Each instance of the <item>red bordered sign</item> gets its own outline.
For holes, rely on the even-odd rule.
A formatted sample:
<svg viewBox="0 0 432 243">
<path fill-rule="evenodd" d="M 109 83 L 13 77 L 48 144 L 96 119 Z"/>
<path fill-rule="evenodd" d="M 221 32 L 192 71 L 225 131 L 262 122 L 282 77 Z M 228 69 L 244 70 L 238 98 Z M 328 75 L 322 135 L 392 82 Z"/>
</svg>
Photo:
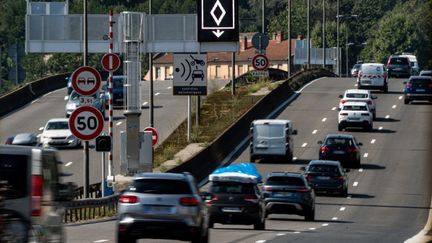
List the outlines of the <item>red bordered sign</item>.
<svg viewBox="0 0 432 243">
<path fill-rule="evenodd" d="M 116 71 L 120 66 L 121 61 L 118 55 L 113 53 L 107 53 L 102 57 L 101 61 L 102 67 L 107 71 Z"/>
<path fill-rule="evenodd" d="M 69 126 L 71 131 L 73 135 L 82 140 L 86 141 L 94 139 L 99 136 L 103 129 L 104 125 L 104 119 L 102 113 L 93 106 L 82 106 L 73 111 L 69 119 Z"/>
<path fill-rule="evenodd" d="M 152 145 L 156 145 L 158 141 L 158 134 L 156 129 L 152 127 L 147 127 L 143 130 L 146 132 L 152 132 Z"/>
<path fill-rule="evenodd" d="M 264 55 L 260 54 L 254 56 L 252 61 L 252 65 L 255 70 L 262 71 L 267 69 L 269 64 L 268 58 Z"/>
<path fill-rule="evenodd" d="M 90 96 L 94 94 L 99 90 L 101 83 L 101 77 L 99 72 L 94 68 L 87 66 L 84 66 L 80 67 L 74 71 L 71 77 L 71 81 L 72 87 L 79 95 L 86 96 Z"/>
</svg>

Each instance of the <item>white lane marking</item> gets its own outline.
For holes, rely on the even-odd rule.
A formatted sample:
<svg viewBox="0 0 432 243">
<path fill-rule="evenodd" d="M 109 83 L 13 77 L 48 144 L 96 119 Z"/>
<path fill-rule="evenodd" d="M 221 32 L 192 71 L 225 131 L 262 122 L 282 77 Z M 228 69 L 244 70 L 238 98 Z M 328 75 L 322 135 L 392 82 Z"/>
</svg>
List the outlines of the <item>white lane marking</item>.
<svg viewBox="0 0 432 243">
<path fill-rule="evenodd" d="M 363 172 L 363 168 L 361 168 L 357 171 L 362 172 Z"/>
<path fill-rule="evenodd" d="M 118 122 L 117 121 L 116 126 L 118 126 L 122 124 L 121 120 L 120 122 Z"/>
<path fill-rule="evenodd" d="M 358 86 L 357 82 L 355 85 L 354 83 L 354 87 L 357 87 Z"/>
<path fill-rule="evenodd" d="M 381 125 L 378 129 L 378 130 L 382 130 L 383 128 Z"/>
<path fill-rule="evenodd" d="M 399 96 L 398 99 L 401 100 L 403 99 L 403 96 Z"/>
<path fill-rule="evenodd" d="M 106 239 L 103 239 L 94 241 L 92 242 L 96 243 L 108 242 L 109 240 Z"/>
<path fill-rule="evenodd" d="M 307 145 L 307 143 L 303 143 L 301 147 L 306 147 Z"/>
<path fill-rule="evenodd" d="M 287 234 L 284 233 L 278 233 L 277 236 L 283 236 Z"/>
<path fill-rule="evenodd" d="M 328 119 L 326 118 L 324 118 L 320 121 L 324 122 Z"/>
<path fill-rule="evenodd" d="M 386 114 L 385 119 L 389 119 L 390 117 L 390 115 L 387 115 Z"/>
<path fill-rule="evenodd" d="M 325 223 L 321 225 L 324 226 L 324 227 L 330 225 L 328 223 Z"/>
<path fill-rule="evenodd" d="M 376 142 L 376 139 L 372 139 L 370 143 L 373 144 Z"/>
<path fill-rule="evenodd" d="M 158 92 L 154 94 L 156 95 L 154 96 L 157 96 L 161 93 Z"/>
<path fill-rule="evenodd" d="M 367 158 L 368 157 L 368 153 L 364 153 L 364 156 L 362 157 Z"/>
<path fill-rule="evenodd" d="M 43 97 L 49 96 L 50 95 L 54 92 L 56 91 L 52 91 L 42 96 Z"/>
<path fill-rule="evenodd" d="M 148 104 L 148 102 L 145 102 L 141 105 L 144 106 Z"/>
<path fill-rule="evenodd" d="M 314 227 L 310 228 L 308 229 L 310 230 L 316 230 L 316 228 L 312 228 Z"/>
<path fill-rule="evenodd" d="M 297 157 L 293 157 L 293 160 L 297 160 Z"/>
<path fill-rule="evenodd" d="M 353 184 L 353 187 L 357 187 L 358 186 L 358 182 L 356 180 Z"/>
<path fill-rule="evenodd" d="M 299 231 L 296 231 L 292 233 L 297 234 L 302 233 Z"/>
<path fill-rule="evenodd" d="M 342 207 L 338 210 L 341 211 L 345 211 L 346 208 L 344 207 Z"/>
<path fill-rule="evenodd" d="M 254 243 L 263 243 L 267 241 L 265 240 L 259 240 Z"/>
<path fill-rule="evenodd" d="M 332 107 L 332 110 L 336 110 L 338 108 L 336 107 Z"/>
<path fill-rule="evenodd" d="M 66 167 L 70 166 L 73 162 L 69 161 L 71 162 L 67 162 L 65 165 Z"/>
<path fill-rule="evenodd" d="M 338 217 L 333 217 L 332 220 L 338 220 Z"/>
<path fill-rule="evenodd" d="M 222 87 L 218 90 L 222 90 L 226 87 Z"/>
<path fill-rule="evenodd" d="M 170 87 L 167 87 L 167 89 L 172 89 L 172 86 L 168 86 Z"/>
<path fill-rule="evenodd" d="M 394 109 L 398 106 L 396 105 L 394 105 L 393 104 L 392 109 Z"/>
<path fill-rule="evenodd" d="M 316 134 L 318 130 L 314 130 L 312 133 L 312 134 Z"/>
<path fill-rule="evenodd" d="M 33 101 L 32 100 L 31 104 L 37 103 L 36 102 L 40 99 L 37 99 Z"/>
<path fill-rule="evenodd" d="M 346 197 L 348 198 L 346 199 L 351 199 L 351 195 L 350 195 Z"/>
</svg>

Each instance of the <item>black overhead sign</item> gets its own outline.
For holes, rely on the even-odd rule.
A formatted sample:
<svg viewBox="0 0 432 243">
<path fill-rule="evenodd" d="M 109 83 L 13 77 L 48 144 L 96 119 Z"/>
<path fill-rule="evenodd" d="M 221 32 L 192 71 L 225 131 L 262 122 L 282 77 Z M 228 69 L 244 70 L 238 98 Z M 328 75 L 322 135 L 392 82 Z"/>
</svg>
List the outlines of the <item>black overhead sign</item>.
<svg viewBox="0 0 432 243">
<path fill-rule="evenodd" d="M 226 42 L 237 41 L 239 40 L 238 15 L 238 0 L 198 0 L 198 5 L 197 3 L 198 9 L 197 11 L 198 15 L 198 42 Z"/>
</svg>

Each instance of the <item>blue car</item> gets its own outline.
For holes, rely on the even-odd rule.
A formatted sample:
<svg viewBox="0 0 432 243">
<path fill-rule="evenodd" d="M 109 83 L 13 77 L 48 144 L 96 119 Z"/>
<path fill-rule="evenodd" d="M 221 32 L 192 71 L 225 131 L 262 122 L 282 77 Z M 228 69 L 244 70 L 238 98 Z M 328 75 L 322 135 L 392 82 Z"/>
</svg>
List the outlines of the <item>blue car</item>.
<svg viewBox="0 0 432 243">
<path fill-rule="evenodd" d="M 411 76 L 408 81 L 409 82 L 404 82 L 405 86 L 404 91 L 404 104 L 408 104 L 412 101 L 419 100 L 426 100 L 430 102 L 432 102 L 432 77 L 424 76 Z"/>
</svg>

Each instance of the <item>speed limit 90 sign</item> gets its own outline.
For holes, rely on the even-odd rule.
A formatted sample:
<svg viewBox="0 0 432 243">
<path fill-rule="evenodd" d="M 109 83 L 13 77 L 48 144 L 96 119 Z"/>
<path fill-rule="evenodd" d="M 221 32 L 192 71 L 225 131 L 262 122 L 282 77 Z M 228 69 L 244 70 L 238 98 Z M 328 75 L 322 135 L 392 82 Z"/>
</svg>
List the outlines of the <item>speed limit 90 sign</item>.
<svg viewBox="0 0 432 243">
<path fill-rule="evenodd" d="M 90 106 L 82 106 L 73 111 L 69 119 L 69 126 L 72 133 L 75 136 L 79 139 L 86 141 L 94 139 L 102 132 L 104 124 L 104 119 L 102 113 L 94 107 Z"/>
<path fill-rule="evenodd" d="M 265 55 L 259 54 L 257 55 L 255 55 L 252 60 L 252 65 L 255 70 L 262 71 L 267 69 L 269 64 L 268 59 Z"/>
</svg>

